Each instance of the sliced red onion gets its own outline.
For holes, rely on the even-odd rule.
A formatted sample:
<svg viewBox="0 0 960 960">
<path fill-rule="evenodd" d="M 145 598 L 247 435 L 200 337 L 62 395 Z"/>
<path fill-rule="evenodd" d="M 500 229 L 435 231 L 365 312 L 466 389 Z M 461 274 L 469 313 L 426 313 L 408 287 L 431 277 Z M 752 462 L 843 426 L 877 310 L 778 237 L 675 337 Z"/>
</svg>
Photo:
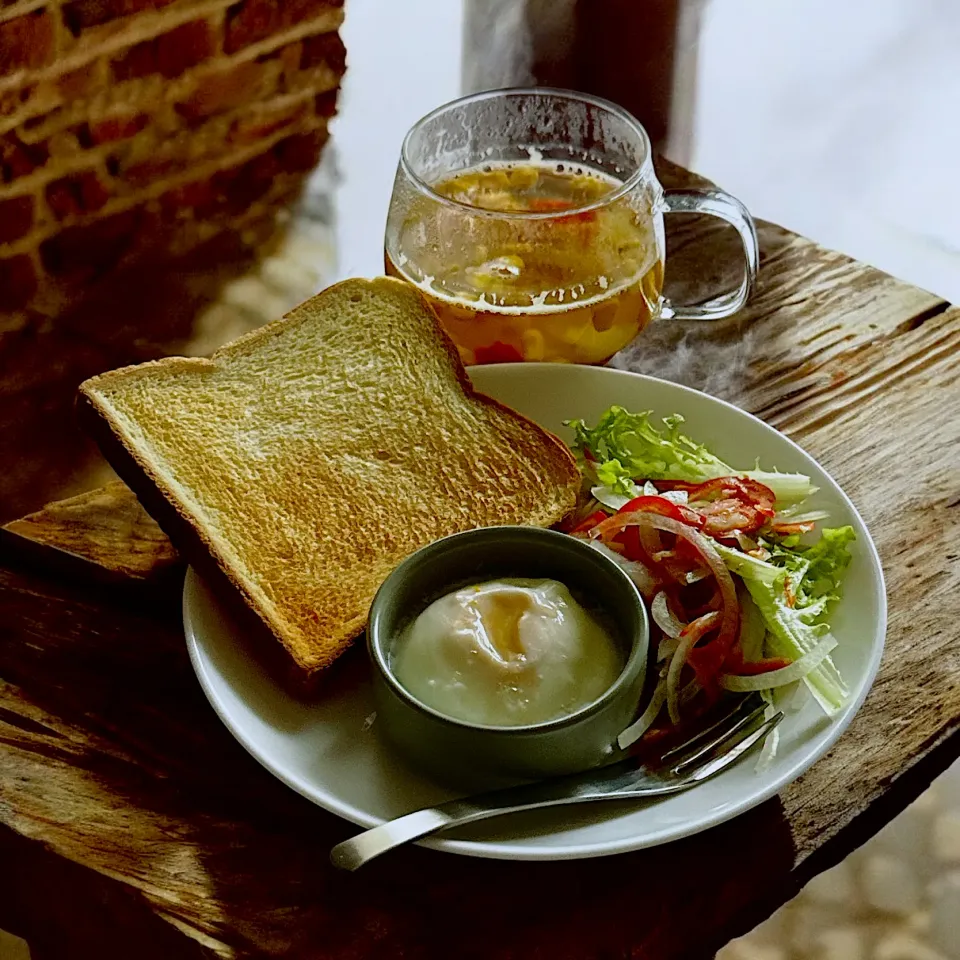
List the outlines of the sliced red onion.
<svg viewBox="0 0 960 960">
<path fill-rule="evenodd" d="M 657 657 L 657 662 L 660 663 L 670 659 L 675 652 L 679 642 L 678 638 L 663 636 L 658 644 Z"/>
<path fill-rule="evenodd" d="M 626 749 L 642 737 L 655 721 L 661 710 L 666 697 L 666 678 L 661 678 L 656 687 L 649 703 L 643 714 L 632 724 L 623 731 L 618 737 L 618 744 L 621 749 Z"/>
<path fill-rule="evenodd" d="M 679 638 L 685 626 L 675 615 L 669 606 L 668 599 L 665 592 L 661 591 L 655 595 L 651 604 L 651 614 L 654 621 L 668 638 Z"/>
<path fill-rule="evenodd" d="M 622 513 L 606 519 L 590 531 L 590 537 L 599 538 L 615 536 L 628 526 L 637 526 L 645 549 L 644 536 L 647 531 L 668 532 L 689 541 L 716 579 L 721 596 L 722 620 L 717 638 L 713 641 L 721 651 L 729 650 L 735 640 L 739 624 L 739 606 L 732 577 L 710 540 L 692 527 L 668 517 L 642 512 Z"/>
<path fill-rule="evenodd" d="M 688 625 L 681 636 L 676 650 L 670 662 L 667 674 L 667 701 L 668 713 L 672 723 L 676 724 L 680 722 L 679 705 L 680 707 L 679 688 L 681 672 L 691 651 L 699 640 L 708 632 L 716 627 L 721 618 L 720 612 L 713 612 L 702 617 Z"/>
<path fill-rule="evenodd" d="M 641 525 L 639 529 L 639 537 L 641 546 L 651 560 L 655 562 L 659 562 L 666 557 L 672 555 L 672 551 L 665 549 L 658 531 L 654 528 Z"/>
<path fill-rule="evenodd" d="M 725 689 L 736 692 L 749 692 L 772 689 L 781 686 L 785 686 L 803 678 L 820 665 L 837 645 L 836 639 L 828 635 L 817 646 L 789 665 L 769 672 L 747 676 L 726 674 L 720 678 L 720 685 Z M 668 695 L 669 693 L 669 675 L 668 677 Z"/>
<path fill-rule="evenodd" d="M 695 697 L 698 693 L 702 691 L 702 686 L 696 678 L 693 678 L 680 690 L 679 697 L 680 706 L 683 706 Z"/>
<path fill-rule="evenodd" d="M 621 567 L 633 581 L 645 599 L 649 599 L 658 590 L 660 583 L 653 573 L 642 563 L 630 560 L 622 556 L 607 544 L 590 538 L 587 542 L 590 546 L 609 557 Z"/>
<path fill-rule="evenodd" d="M 777 512 L 770 522 L 773 524 L 780 523 L 800 523 L 821 521 L 829 518 L 830 514 L 824 510 L 812 510 L 803 512 L 799 512 L 797 508 L 800 505 L 795 505 Z"/>
</svg>

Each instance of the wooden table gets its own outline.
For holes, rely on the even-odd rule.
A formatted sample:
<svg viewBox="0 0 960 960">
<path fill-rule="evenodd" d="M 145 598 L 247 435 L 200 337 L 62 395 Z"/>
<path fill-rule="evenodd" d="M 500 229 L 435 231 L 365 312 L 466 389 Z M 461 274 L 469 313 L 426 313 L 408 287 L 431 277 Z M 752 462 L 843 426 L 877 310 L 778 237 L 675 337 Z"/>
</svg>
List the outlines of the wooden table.
<svg viewBox="0 0 960 960">
<path fill-rule="evenodd" d="M 878 679 L 862 710 L 832 752 L 774 800 L 703 835 L 649 851 L 598 860 L 550 864 L 483 862 L 410 848 L 352 875 L 335 874 L 327 864 L 328 849 L 355 829 L 297 796 L 261 769 L 227 733 L 201 694 L 186 658 L 179 609 L 182 572 L 162 537 L 117 486 L 43 512 L 5 532 L 0 561 L 0 925 L 30 939 L 36 957 L 134 957 L 271 956 L 351 958 L 703 958 L 771 913 L 815 874 L 837 862 L 906 806 L 960 753 L 960 469 L 960 389 L 957 378 L 960 311 L 937 298 L 771 224 L 759 223 L 762 257 L 759 285 L 750 306 L 735 320 L 710 325 L 661 322 L 614 360 L 615 365 L 689 383 L 737 403 L 795 438 L 833 474 L 859 507 L 881 550 L 891 604 L 887 649 Z M 735 239 L 693 218 L 670 225 L 670 294 L 699 297 L 728 282 L 722 264 L 734 262 Z M 56 386 L 62 393 L 95 367 L 99 342 L 72 331 L 77 354 Z M 19 371 L 1 355 L 0 410 L 15 415 Z M 698 180 L 664 164 L 663 180 L 677 185 Z M 41 456 L 46 438 L 32 434 L 21 455 Z M 65 490 L 77 482 L 63 469 L 57 475 Z M 30 477 L 28 462 L 11 473 Z"/>
</svg>

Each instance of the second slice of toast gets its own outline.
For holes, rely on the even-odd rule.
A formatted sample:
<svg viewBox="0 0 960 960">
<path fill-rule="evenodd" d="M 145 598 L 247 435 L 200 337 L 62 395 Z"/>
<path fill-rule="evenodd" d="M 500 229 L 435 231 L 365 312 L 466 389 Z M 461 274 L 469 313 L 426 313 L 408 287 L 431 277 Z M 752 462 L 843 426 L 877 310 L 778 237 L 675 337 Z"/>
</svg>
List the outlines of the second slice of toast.
<svg viewBox="0 0 960 960">
<path fill-rule="evenodd" d="M 573 510 L 580 485 L 579 471 L 565 444 L 515 412 L 474 392 L 454 348 L 420 294 L 398 280 L 346 281 L 327 289 L 283 318 L 220 349 L 211 359 L 169 358 L 105 373 L 81 385 L 80 410 L 110 460 L 192 563 L 213 562 L 278 638 L 305 679 L 334 661 L 363 630 L 375 591 L 399 560 L 441 536 L 480 526 L 512 524 L 552 525 Z"/>
</svg>

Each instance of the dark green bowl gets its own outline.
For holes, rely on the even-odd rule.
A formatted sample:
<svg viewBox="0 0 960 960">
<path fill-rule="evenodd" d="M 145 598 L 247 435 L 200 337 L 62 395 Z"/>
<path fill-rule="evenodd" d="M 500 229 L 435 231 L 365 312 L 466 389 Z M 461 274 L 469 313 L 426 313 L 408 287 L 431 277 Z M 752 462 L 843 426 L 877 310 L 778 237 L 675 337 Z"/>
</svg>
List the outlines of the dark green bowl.
<svg viewBox="0 0 960 960">
<path fill-rule="evenodd" d="M 536 779 L 584 770 L 616 758 L 616 737 L 634 718 L 645 680 L 650 628 L 644 603 L 635 585 L 615 562 L 577 538 L 541 528 L 514 526 L 476 529 L 441 539 L 407 557 L 385 580 L 373 601 L 367 634 L 378 717 L 377 727 L 414 763 L 438 779 L 477 790 L 523 779 Z M 602 618 L 627 656 L 625 665 L 616 681 L 599 699 L 569 715 L 546 722 L 523 726 L 491 726 L 471 723 L 447 716 L 420 702 L 398 682 L 391 668 L 393 644 L 411 622 L 434 600 L 462 586 L 505 577 L 548 578 L 563 582 L 579 602 Z"/>
</svg>

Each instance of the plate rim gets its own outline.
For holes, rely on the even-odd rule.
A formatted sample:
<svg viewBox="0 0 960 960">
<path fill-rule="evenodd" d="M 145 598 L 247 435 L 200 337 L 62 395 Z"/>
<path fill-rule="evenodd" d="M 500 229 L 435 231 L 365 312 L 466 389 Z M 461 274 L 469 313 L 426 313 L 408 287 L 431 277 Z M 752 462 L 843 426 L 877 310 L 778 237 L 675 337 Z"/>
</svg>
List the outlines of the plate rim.
<svg viewBox="0 0 960 960">
<path fill-rule="evenodd" d="M 878 580 L 880 602 L 861 691 L 849 704 L 843 716 L 831 720 L 831 730 L 824 743 L 799 765 L 790 768 L 757 792 L 703 818 L 691 828 L 685 825 L 665 827 L 651 836 L 629 837 L 589 844 L 579 843 L 553 847 L 531 847 L 520 849 L 495 841 L 473 841 L 430 838 L 417 841 L 418 846 L 477 858 L 522 861 L 556 861 L 608 856 L 645 849 L 704 832 L 732 819 L 765 802 L 801 776 L 831 751 L 861 709 L 875 682 L 886 644 L 888 605 L 884 571 L 876 545 L 864 520 L 848 495 L 821 463 L 789 437 L 755 415 L 730 402 L 685 385 L 639 373 L 610 367 L 571 366 L 567 364 L 546 362 L 535 364 L 489 364 L 486 369 L 498 368 L 509 378 L 508 370 L 518 370 L 527 375 L 534 369 L 592 371 L 587 375 L 615 376 L 667 387 L 706 399 L 751 419 L 814 462 L 829 480 L 866 535 L 864 546 Z M 319 807 L 365 829 L 382 824 L 384 820 L 374 817 L 358 816 L 354 808 L 338 802 L 336 798 L 321 800 L 308 784 L 282 770 L 233 722 L 202 661 L 190 598 L 203 581 L 190 565 L 185 577 L 182 601 L 183 626 L 191 665 L 203 691 L 218 717 L 230 733 L 251 756 L 281 782 Z"/>
</svg>

